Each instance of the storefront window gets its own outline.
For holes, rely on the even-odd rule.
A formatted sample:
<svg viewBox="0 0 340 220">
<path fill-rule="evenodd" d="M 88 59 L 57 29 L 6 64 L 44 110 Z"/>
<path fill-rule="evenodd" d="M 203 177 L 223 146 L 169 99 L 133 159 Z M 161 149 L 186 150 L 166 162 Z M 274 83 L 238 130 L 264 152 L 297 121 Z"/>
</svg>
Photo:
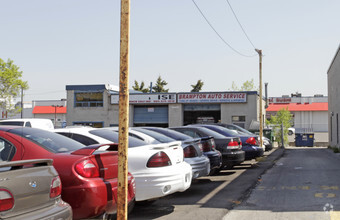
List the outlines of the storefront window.
<svg viewBox="0 0 340 220">
<path fill-rule="evenodd" d="M 75 93 L 75 107 L 103 107 L 103 92 L 83 92 L 85 93 L 80 92 L 79 93 Z"/>
</svg>

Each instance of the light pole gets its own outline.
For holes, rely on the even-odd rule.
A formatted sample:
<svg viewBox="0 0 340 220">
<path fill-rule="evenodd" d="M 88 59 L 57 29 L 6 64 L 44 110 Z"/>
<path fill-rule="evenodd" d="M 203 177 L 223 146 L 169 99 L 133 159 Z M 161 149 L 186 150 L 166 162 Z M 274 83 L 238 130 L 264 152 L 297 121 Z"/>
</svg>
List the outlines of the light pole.
<svg viewBox="0 0 340 220">
<path fill-rule="evenodd" d="M 263 146 L 263 142 L 262 138 L 263 134 L 263 124 L 262 101 L 262 50 L 256 49 L 255 50 L 259 55 L 259 87 L 260 97 L 259 101 L 260 115 L 259 121 L 260 119 L 260 127 L 259 132 L 260 140 L 260 144 L 261 148 Z"/>
</svg>

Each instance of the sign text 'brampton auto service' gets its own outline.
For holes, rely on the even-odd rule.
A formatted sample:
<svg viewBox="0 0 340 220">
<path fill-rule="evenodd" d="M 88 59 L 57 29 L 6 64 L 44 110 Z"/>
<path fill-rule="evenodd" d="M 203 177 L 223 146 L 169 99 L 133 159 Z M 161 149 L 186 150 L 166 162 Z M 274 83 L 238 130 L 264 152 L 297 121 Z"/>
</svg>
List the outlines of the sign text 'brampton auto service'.
<svg viewBox="0 0 340 220">
<path fill-rule="evenodd" d="M 247 93 L 242 92 L 236 93 L 230 93 L 227 92 L 223 93 L 182 93 L 178 94 L 178 103 L 205 103 L 203 102 L 210 103 L 215 103 L 236 102 L 247 102 Z"/>
</svg>

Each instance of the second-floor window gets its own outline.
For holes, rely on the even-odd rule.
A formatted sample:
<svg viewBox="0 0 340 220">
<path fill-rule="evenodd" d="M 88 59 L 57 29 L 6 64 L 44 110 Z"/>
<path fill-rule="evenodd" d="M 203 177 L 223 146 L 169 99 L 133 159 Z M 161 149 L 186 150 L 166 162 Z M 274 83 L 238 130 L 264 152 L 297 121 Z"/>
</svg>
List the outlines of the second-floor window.
<svg viewBox="0 0 340 220">
<path fill-rule="evenodd" d="M 75 107 L 103 107 L 103 92 L 78 92 L 76 93 L 75 94 Z"/>
</svg>

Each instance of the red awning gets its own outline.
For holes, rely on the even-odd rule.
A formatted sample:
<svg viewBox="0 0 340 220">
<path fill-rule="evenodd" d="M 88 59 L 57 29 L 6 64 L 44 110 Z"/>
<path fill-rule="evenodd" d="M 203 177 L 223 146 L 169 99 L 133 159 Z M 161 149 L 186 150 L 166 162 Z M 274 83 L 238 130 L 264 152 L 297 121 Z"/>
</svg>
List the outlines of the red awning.
<svg viewBox="0 0 340 220">
<path fill-rule="evenodd" d="M 328 111 L 328 103 L 324 102 L 320 103 L 307 103 L 301 104 L 297 103 L 281 104 L 274 103 L 270 104 L 266 110 L 267 112 L 272 111 L 272 112 L 276 112 L 284 108 L 285 109 L 287 109 L 292 112 L 301 111 Z"/>
<path fill-rule="evenodd" d="M 54 113 L 59 114 L 66 114 L 67 110 L 67 108 L 63 106 L 61 107 L 45 106 L 35 106 L 32 112 L 34 114 L 56 114 Z"/>
</svg>

